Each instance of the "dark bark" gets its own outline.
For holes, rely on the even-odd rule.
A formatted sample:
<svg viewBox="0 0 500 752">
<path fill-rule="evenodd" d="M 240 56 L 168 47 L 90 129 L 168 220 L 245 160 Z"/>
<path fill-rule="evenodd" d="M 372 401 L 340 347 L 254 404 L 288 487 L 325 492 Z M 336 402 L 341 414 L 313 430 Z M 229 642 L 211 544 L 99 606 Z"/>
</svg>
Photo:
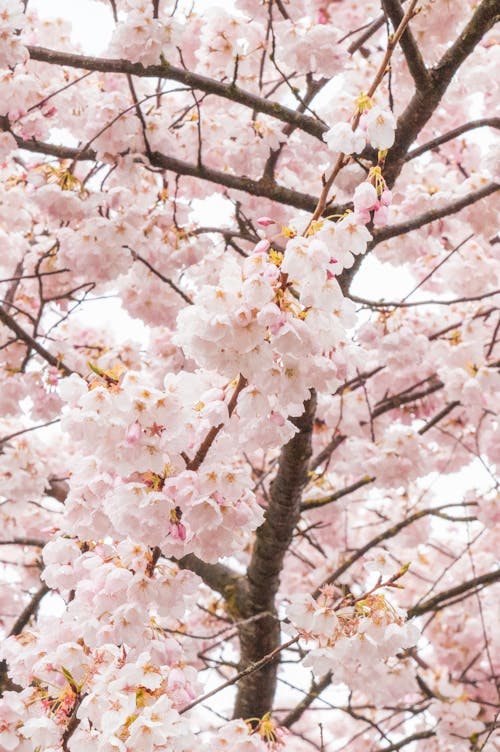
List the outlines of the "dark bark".
<svg viewBox="0 0 500 752">
<path fill-rule="evenodd" d="M 167 60 L 159 64 L 147 66 L 126 60 L 99 58 L 33 46 L 28 47 L 31 59 L 50 64 L 106 73 L 122 73 L 144 78 L 159 78 L 178 82 L 194 89 L 232 101 L 247 107 L 256 112 L 262 112 L 276 119 L 289 124 L 320 140 L 328 127 L 315 118 L 293 110 L 275 101 L 258 96 L 233 84 L 229 84 L 171 65 Z"/>
<path fill-rule="evenodd" d="M 304 405 L 304 412 L 300 418 L 293 420 L 299 431 L 283 448 L 280 455 L 278 472 L 270 488 L 269 503 L 264 522 L 256 532 L 256 539 L 244 589 L 237 598 L 236 605 L 243 619 L 266 611 L 275 615 L 275 597 L 278 590 L 285 556 L 289 548 L 295 527 L 299 519 L 302 491 L 308 479 L 308 467 L 311 454 L 311 439 L 317 397 L 313 394 Z M 259 717 L 271 710 L 276 687 L 278 661 L 268 664 L 260 671 L 245 677 L 240 681 L 234 713 L 235 717 L 252 718 Z M 241 649 L 240 664 L 242 668 L 257 661 L 275 649 L 280 644 L 280 627 L 276 617 L 272 615 L 241 627 L 239 632 Z"/>
<path fill-rule="evenodd" d="M 395 144 L 389 151 L 384 170 L 384 177 L 389 187 L 393 186 L 404 165 L 406 155 L 422 129 L 432 116 L 443 97 L 454 75 L 465 60 L 473 51 L 482 38 L 500 19 L 500 0 L 484 0 L 477 7 L 469 22 L 435 67 L 429 71 L 429 83 L 416 89 L 414 96 L 405 110 L 398 119 Z"/>
</svg>

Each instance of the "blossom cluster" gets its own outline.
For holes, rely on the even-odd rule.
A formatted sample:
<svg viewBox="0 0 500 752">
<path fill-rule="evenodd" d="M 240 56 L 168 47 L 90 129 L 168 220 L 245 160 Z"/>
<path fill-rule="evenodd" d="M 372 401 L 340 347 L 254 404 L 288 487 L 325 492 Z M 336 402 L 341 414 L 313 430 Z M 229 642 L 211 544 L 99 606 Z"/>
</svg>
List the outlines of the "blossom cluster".
<svg viewBox="0 0 500 752">
<path fill-rule="evenodd" d="M 499 44 L 489 26 L 431 114 L 437 87 L 424 98 L 412 75 L 464 47 L 453 43 L 490 2 L 422 0 L 409 28 L 423 59 L 407 64 L 404 45 L 387 45 L 392 21 L 379 26 L 380 2 L 350 0 L 215 4 L 148 0 L 100 0 L 109 33 L 99 57 L 89 58 L 67 11 L 58 19 L 40 1 L 0 0 L 0 528 L 2 582 L 0 589 L 0 748 L 12 752 L 193 752 L 259 752 L 345 745 L 360 752 L 380 743 L 396 747 L 405 736 L 427 752 L 495 748 L 498 673 L 497 580 L 499 501 L 495 469 L 500 460 L 498 345 L 498 214 L 492 181 L 498 181 L 498 149 L 493 140 Z M 244 657 L 242 634 L 255 635 L 274 613 L 300 647 L 301 665 L 332 681 L 323 699 L 344 709 L 302 708 L 290 735 L 280 726 L 293 723 L 280 710 L 226 721 Z M 296 469 L 295 441 L 305 402 L 314 391 L 317 408 L 290 495 L 294 509 L 276 510 L 275 491 Z M 276 707 L 289 707 L 294 694 L 282 660 Z M 263 572 L 276 582 L 277 594 L 245 600 Z M 411 551 L 412 565 L 394 605 L 394 573 Z M 229 681 L 212 706 L 203 693 Z M 451 65 L 433 69 L 436 81 Z"/>
<path fill-rule="evenodd" d="M 262 521 L 262 512 L 249 488 L 248 471 L 244 468 L 235 468 L 229 455 L 227 463 L 208 457 L 199 473 L 186 466 L 186 457 L 198 450 L 212 427 L 220 426 L 229 421 L 228 396 L 235 387 L 230 385 L 209 388 L 209 382 L 192 374 L 168 375 L 164 391 L 146 385 L 136 373 L 120 374 L 103 372 L 89 383 L 74 375 L 62 384 L 62 395 L 72 405 L 63 418 L 63 424 L 80 450 L 80 461 L 75 465 L 70 494 L 66 503 L 65 530 L 85 540 L 112 536 L 119 539 L 129 537 L 145 545 L 159 546 L 164 554 L 179 556 L 194 552 L 206 560 L 214 561 L 229 550 L 240 550 L 246 536 Z"/>
<path fill-rule="evenodd" d="M 364 667 L 370 665 L 370 671 L 384 678 L 383 685 L 376 694 L 381 697 L 384 692 L 387 698 L 395 691 L 398 680 L 402 689 L 401 667 L 393 659 L 399 651 L 415 645 L 419 637 L 419 630 L 414 624 L 405 621 L 404 613 L 393 605 L 382 592 L 369 592 L 365 597 L 353 598 L 335 597 L 334 589 L 326 585 L 317 599 L 308 594 L 298 594 L 291 597 L 291 603 L 287 608 L 287 616 L 309 649 L 303 666 L 309 666 L 318 677 L 330 671 L 338 682 L 343 682 L 353 686 L 352 676 L 361 676 L 360 682 L 353 681 L 358 688 L 362 689 L 362 676 Z"/>
<path fill-rule="evenodd" d="M 394 144 L 396 123 L 393 113 L 385 111 L 377 105 L 372 105 L 362 117 L 359 130 L 353 129 L 347 122 L 338 122 L 324 134 L 324 139 L 331 151 L 349 155 L 361 153 L 368 142 L 373 148 L 380 150 L 387 150 Z"/>
<path fill-rule="evenodd" d="M 25 23 L 25 18 L 21 0 L 1 0 L 0 5 L 0 68 L 7 68 L 26 61 L 28 53 L 19 36 L 19 30 L 22 29 Z"/>
<path fill-rule="evenodd" d="M 331 227 L 318 227 L 314 235 L 290 237 L 283 251 L 277 251 L 266 238 L 258 244 L 251 255 L 241 263 L 233 257 L 224 258 L 217 284 L 204 286 L 197 295 L 193 305 L 185 308 L 179 313 L 177 343 L 200 365 L 228 376 L 236 370 L 262 395 L 260 410 L 285 415 L 299 415 L 311 388 L 334 390 L 340 382 L 334 369 L 337 357 L 342 361 L 347 343 L 346 331 L 355 321 L 353 306 L 343 295 L 335 275 L 354 264 L 354 256 L 365 252 L 371 234 L 351 213 Z"/>
</svg>

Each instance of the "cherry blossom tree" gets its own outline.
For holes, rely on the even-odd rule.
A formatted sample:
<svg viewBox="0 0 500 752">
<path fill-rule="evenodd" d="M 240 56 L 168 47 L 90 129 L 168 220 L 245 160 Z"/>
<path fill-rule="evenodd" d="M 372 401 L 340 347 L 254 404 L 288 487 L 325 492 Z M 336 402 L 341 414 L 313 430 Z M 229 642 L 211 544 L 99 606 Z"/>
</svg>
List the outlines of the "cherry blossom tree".
<svg viewBox="0 0 500 752">
<path fill-rule="evenodd" d="M 484 752 L 500 750 L 498 499 L 500 357 L 499 172 L 500 0 L 237 0 L 219 6 L 199 0 L 100 0 L 99 10 L 109 13 L 110 45 L 96 57 L 73 41 L 70 2 L 66 19 L 39 15 L 33 0 L 0 0 L 0 210 L 1 430 L 0 749 L 9 752 L 262 752 L 269 750 Z"/>
</svg>

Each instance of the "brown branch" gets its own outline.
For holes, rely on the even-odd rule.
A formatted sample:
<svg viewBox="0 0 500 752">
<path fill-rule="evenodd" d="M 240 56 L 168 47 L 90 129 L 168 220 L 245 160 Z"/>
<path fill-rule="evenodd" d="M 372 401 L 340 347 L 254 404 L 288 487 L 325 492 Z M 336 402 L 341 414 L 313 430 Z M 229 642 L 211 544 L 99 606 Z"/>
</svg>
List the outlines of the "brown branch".
<svg viewBox="0 0 500 752">
<path fill-rule="evenodd" d="M 330 684 L 332 680 L 333 674 L 330 670 L 322 677 L 317 682 L 313 680 L 310 688 L 306 695 L 285 717 L 280 723 L 281 727 L 289 728 L 301 718 L 303 714 Z"/>
<path fill-rule="evenodd" d="M 381 543 L 395 536 L 402 530 L 417 521 L 429 515 L 440 517 L 443 509 L 457 506 L 457 504 L 447 504 L 440 507 L 424 509 L 411 515 L 373 538 L 357 550 L 316 588 L 313 594 L 313 598 L 317 598 L 321 593 L 322 588 L 332 584 L 357 561 L 364 556 L 367 552 Z"/>
<path fill-rule="evenodd" d="M 277 149 L 271 149 L 269 156 L 265 164 L 263 172 L 263 177 L 269 179 L 274 180 L 275 174 L 275 170 L 284 147 L 292 133 L 296 130 L 296 126 L 292 124 L 286 124 L 282 130 L 282 134 L 285 138 L 280 144 Z M 311 78 L 307 83 L 307 90 L 297 108 L 297 112 L 303 113 L 318 93 L 330 80 L 326 78 L 315 80 Z"/>
<path fill-rule="evenodd" d="M 424 434 L 433 427 L 457 407 L 462 403 L 456 400 L 451 402 L 447 405 L 440 411 L 423 426 L 419 429 L 418 434 L 423 435 Z"/>
<path fill-rule="evenodd" d="M 377 402 L 370 416 L 374 419 L 387 412 L 423 398 L 443 388 L 444 384 L 433 374 L 422 382 L 430 381 L 429 386 L 415 392 L 417 385 Z M 345 434 L 337 434 L 329 443 L 311 462 L 311 471 L 329 458 L 335 449 L 347 439 Z M 323 499 L 313 500 L 320 502 L 314 506 L 321 506 L 325 503 L 329 503 L 373 481 L 367 477 L 340 491 Z M 424 426 L 419 432 L 423 434 L 456 406 L 458 403 L 451 403 L 452 407 L 448 406 L 443 414 L 436 417 L 435 421 Z M 370 377 L 383 369 L 380 367 L 367 374 L 360 374 L 360 377 Z M 311 507 L 312 502 L 305 502 L 300 506 L 303 512 Z"/>
<path fill-rule="evenodd" d="M 233 175 L 204 166 L 200 166 L 167 156 L 159 152 L 152 152 L 150 161 L 153 166 L 172 171 L 177 174 L 189 176 L 204 180 L 252 195 L 269 199 L 290 206 L 312 212 L 318 207 L 318 201 L 315 197 L 278 185 L 272 181 L 251 179 L 244 176 Z M 405 222 L 372 230 L 373 239 L 368 246 L 371 251 L 378 243 L 421 227 L 443 217 L 451 215 L 497 191 L 500 187 L 498 183 L 493 182 L 456 200 L 439 209 L 433 209 Z M 96 153 L 91 149 L 84 150 L 32 140 L 24 140 L 14 134 L 19 148 L 63 159 L 77 159 L 81 161 L 96 161 Z M 323 211 L 341 213 L 346 207 L 339 206 L 324 206 Z M 0 129 L 7 131 L 11 130 L 7 120 L 4 116 L 0 121 Z M 352 277 L 352 270 L 348 270 L 339 276 L 339 281 Z"/>
<path fill-rule="evenodd" d="M 80 720 L 77 714 L 83 698 L 78 692 L 77 694 L 75 703 L 73 707 L 71 716 L 62 737 L 62 748 L 63 752 L 69 752 L 68 742 L 73 734 L 79 726 Z"/>
<path fill-rule="evenodd" d="M 466 132 L 484 127 L 491 127 L 496 129 L 500 129 L 500 118 L 496 117 L 485 118 L 474 120 L 457 127 L 446 133 L 431 140 L 408 152 L 405 161 L 409 161 L 447 142 L 456 138 Z"/>
<path fill-rule="evenodd" d="M 378 87 L 386 74 L 387 68 L 393 53 L 402 35 L 410 20 L 414 14 L 414 10 L 417 0 L 410 0 L 409 6 L 404 14 L 402 19 L 397 29 L 388 41 L 385 53 L 367 93 L 367 97 L 372 97 Z M 331 189 L 337 176 L 344 166 L 349 163 L 350 157 L 342 153 L 338 157 L 329 177 L 323 176 L 322 180 L 323 184 L 321 193 L 311 219 L 308 224 L 304 233 L 306 234 L 313 223 L 319 219 L 325 212 L 329 203 L 328 197 Z M 355 131 L 361 119 L 361 112 L 358 110 L 352 119 L 351 126 L 353 131 Z M 336 213 L 331 208 L 330 213 Z"/>
<path fill-rule="evenodd" d="M 380 302 L 369 300 L 350 294 L 347 296 L 354 302 L 359 303 L 368 307 L 377 309 L 392 308 L 403 308 L 427 305 L 442 305 L 446 306 L 466 302 L 470 302 L 484 299 L 496 295 L 500 293 L 500 288 L 480 295 L 457 298 L 449 300 L 443 300 L 433 299 L 410 302 L 380 301 Z"/>
<path fill-rule="evenodd" d="M 379 748 L 378 752 L 396 752 L 401 749 L 415 741 L 422 739 L 432 738 L 436 735 L 436 731 L 428 730 L 415 733 L 398 742 L 382 748 Z"/>
<path fill-rule="evenodd" d="M 38 280 L 43 277 L 56 275 L 71 271 L 67 268 L 57 269 L 57 270 L 42 272 L 38 272 L 35 274 L 21 274 L 20 276 L 16 276 L 8 278 L 1 279 L 0 283 L 4 283 L 11 282 L 21 281 L 29 279 L 34 279 Z M 14 301 L 10 300 L 8 301 L 11 303 Z M 6 295 L 5 299 L 8 299 Z"/>
<path fill-rule="evenodd" d="M 262 612 L 269 612 L 272 616 L 239 628 L 241 665 L 252 664 L 267 654 L 275 651 L 280 641 L 279 621 L 275 616 L 275 596 L 278 590 L 284 559 L 292 540 L 294 530 L 299 520 L 302 491 L 308 479 L 308 466 L 311 453 L 311 442 L 317 395 L 313 394 L 304 405 L 304 412 L 300 417 L 291 419 L 299 430 L 281 450 L 277 475 L 270 486 L 269 503 L 264 522 L 258 529 L 250 563 L 247 571 L 246 582 L 236 601 L 236 606 L 244 619 Z M 239 683 L 237 699 L 234 713 L 235 717 L 260 717 L 271 710 L 276 687 L 277 663 L 267 663 L 263 670 L 243 678 Z"/>
<path fill-rule="evenodd" d="M 466 243 L 474 237 L 474 233 L 471 233 L 457 244 L 453 248 L 450 252 L 429 271 L 402 299 L 400 303 L 404 303 L 432 277 L 435 273 L 437 271 L 452 258 L 454 254 L 458 252 Z"/>
<path fill-rule="evenodd" d="M 56 424 L 60 422 L 60 417 L 42 424 L 38 424 L 15 432 L 4 437 L 0 438 L 0 454 L 1 452 L 1 447 L 6 443 L 12 439 L 16 437 L 35 430 L 52 425 Z"/>
<path fill-rule="evenodd" d="M 217 687 L 194 700 L 179 711 L 180 716 L 184 713 L 218 693 L 227 687 L 233 685 L 263 668 L 273 662 L 280 652 L 297 643 L 301 636 L 299 635 L 280 645 L 279 645 L 272 651 L 262 657 L 259 661 L 249 664 L 232 678 L 227 680 Z"/>
<path fill-rule="evenodd" d="M 400 38 L 399 43 L 404 55 L 409 70 L 417 89 L 426 90 L 430 84 L 430 77 L 418 46 L 414 37 L 408 24 Z M 397 29 L 404 16 L 404 12 L 399 0 L 382 0 L 382 4 L 387 15 L 390 19 L 394 28 Z"/>
<path fill-rule="evenodd" d="M 28 623 L 36 611 L 43 597 L 49 592 L 49 588 L 44 583 L 36 593 L 32 595 L 31 599 L 14 623 L 9 632 L 9 636 L 16 636 L 20 634 Z M 8 668 L 6 660 L 0 660 L 0 696 L 5 689 L 9 687 L 8 672 Z"/>
<path fill-rule="evenodd" d="M 455 41 L 446 51 L 441 59 L 433 69 L 434 77 L 434 82 L 449 82 L 467 57 L 472 53 L 483 37 L 500 19 L 500 0 L 483 0 L 477 6 L 472 17 Z"/>
<path fill-rule="evenodd" d="M 9 545 L 16 545 L 31 546 L 35 547 L 42 548 L 46 545 L 47 541 L 36 539 L 26 537 L 26 538 L 21 537 L 8 540 L 0 540 L 0 546 Z"/>
<path fill-rule="evenodd" d="M 198 470 L 221 429 L 225 425 L 222 423 L 217 426 L 213 426 L 208 432 L 205 438 L 193 458 L 186 463 L 186 469 L 193 471 Z M 240 374 L 234 391 L 228 404 L 228 412 L 230 417 L 236 406 L 238 397 L 240 393 L 246 386 L 248 382 L 245 377 Z"/>
<path fill-rule="evenodd" d="M 358 50 L 362 48 L 365 42 L 379 30 L 384 24 L 384 15 L 381 15 L 372 22 L 366 25 L 366 28 L 360 36 L 349 45 L 348 50 L 349 54 L 353 55 Z M 362 31 L 365 27 L 362 27 L 357 30 L 350 32 L 338 41 L 341 42 L 345 39 L 358 31 Z"/>
<path fill-rule="evenodd" d="M 177 565 L 182 569 L 186 569 L 198 575 L 208 587 L 219 593 L 227 600 L 233 596 L 240 580 L 241 576 L 227 566 L 219 563 L 215 564 L 210 564 L 200 559 L 195 554 L 189 554 L 176 561 Z"/>
<path fill-rule="evenodd" d="M 416 605 L 408 611 L 408 618 L 412 618 L 428 612 L 440 610 L 448 605 L 445 601 L 449 601 L 459 595 L 468 594 L 468 597 L 472 595 L 480 588 L 496 582 L 500 580 L 500 569 L 478 576 L 470 580 L 465 581 L 456 586 L 445 591 L 440 592 L 433 597 Z"/>
<path fill-rule="evenodd" d="M 147 124 L 143 113 L 141 108 L 141 104 L 138 98 L 134 85 L 133 79 L 131 75 L 127 73 L 127 80 L 130 91 L 134 104 L 136 115 L 140 122 L 141 126 L 146 154 L 149 155 L 151 152 L 149 141 L 147 134 Z"/>
<path fill-rule="evenodd" d="M 400 21 L 394 32 L 390 37 L 388 41 L 385 54 L 380 65 L 373 81 L 367 93 L 367 97 L 372 97 L 379 85 L 382 81 L 387 71 L 387 67 L 396 47 L 400 41 L 411 19 L 415 14 L 416 0 L 410 0 L 409 6 L 401 17 Z M 355 118 L 359 121 L 359 115 Z"/>
<path fill-rule="evenodd" d="M 44 583 L 32 597 L 30 601 L 19 616 L 10 630 L 9 636 L 14 636 L 19 635 L 28 623 L 35 612 L 44 596 L 49 592 L 49 588 Z"/>
<path fill-rule="evenodd" d="M 443 335 L 455 329 L 459 329 L 465 322 L 463 318 L 431 334 L 427 335 L 430 342 L 431 341 L 435 340 Z M 498 306 L 494 306 L 485 310 L 481 310 L 477 313 L 472 316 L 472 320 L 476 320 L 479 318 L 486 318 L 491 315 L 491 313 L 498 310 Z"/>
<path fill-rule="evenodd" d="M 306 115 L 282 105 L 278 102 L 257 96 L 233 84 L 227 84 L 173 65 L 164 60 L 161 64 L 146 66 L 126 60 L 99 58 L 54 50 L 36 46 L 28 46 L 31 59 L 50 64 L 106 73 L 118 73 L 132 75 L 141 78 L 158 78 L 176 81 L 197 90 L 238 103 L 257 112 L 261 112 L 283 122 L 288 123 L 320 140 L 328 127 L 313 117 Z"/>
<path fill-rule="evenodd" d="M 419 133 L 431 117 L 439 104 L 454 75 L 482 38 L 500 18 L 500 0 L 482 0 L 476 8 L 471 18 L 455 41 L 448 49 L 436 66 L 430 70 L 431 86 L 423 90 L 417 88 L 411 101 L 398 119 L 394 145 L 389 151 L 385 164 L 384 176 L 389 188 L 393 187 L 395 182 L 403 167 L 408 150 L 415 141 Z"/>
<path fill-rule="evenodd" d="M 17 337 L 26 343 L 30 348 L 34 350 L 51 365 L 55 367 L 66 376 L 70 375 L 75 372 L 69 368 L 62 360 L 54 356 L 35 339 L 22 328 L 13 317 L 8 314 L 2 306 L 0 306 L 0 320 L 10 329 L 15 333 Z"/>
<path fill-rule="evenodd" d="M 422 227 L 444 217 L 449 216 L 481 200 L 494 193 L 500 189 L 500 184 L 495 182 L 491 182 L 480 188 L 452 201 L 444 206 L 423 213 L 413 218 L 394 225 L 375 229 L 372 231 L 373 239 L 369 244 L 369 251 L 379 243 L 388 239 L 402 235 Z"/>
<path fill-rule="evenodd" d="M 316 499 L 307 500 L 302 503 L 300 507 L 301 511 L 308 511 L 312 509 L 318 508 L 334 502 L 355 491 L 369 484 L 373 483 L 376 479 L 375 477 L 367 476 L 358 481 L 334 493 L 324 497 Z"/>
<path fill-rule="evenodd" d="M 283 204 L 307 211 L 313 211 L 317 201 L 313 196 L 278 185 L 274 181 L 263 179 L 257 180 L 243 176 L 234 175 L 207 167 L 184 162 L 175 158 L 167 156 L 159 152 L 153 152 L 151 156 L 151 165 L 165 169 L 181 175 L 186 175 L 204 180 L 252 195 L 271 199 Z"/>
<path fill-rule="evenodd" d="M 319 465 L 328 460 L 333 452 L 346 440 L 347 436 L 342 434 L 337 434 L 339 435 L 335 435 L 325 448 L 318 453 L 311 461 L 310 466 L 311 470 L 315 470 Z"/>
<path fill-rule="evenodd" d="M 444 386 L 443 381 L 435 380 L 435 376 L 431 376 L 432 383 L 423 390 L 407 393 L 408 390 L 386 398 L 378 403 L 372 411 L 372 417 L 375 418 L 393 409 L 397 409 L 403 405 L 410 403 L 423 398 L 443 388 Z"/>
<path fill-rule="evenodd" d="M 144 258 L 139 254 L 127 246 L 131 252 L 135 260 L 139 261 L 147 267 L 152 273 L 169 286 L 188 304 L 192 305 L 193 303 L 190 297 L 183 292 L 172 280 L 166 277 L 157 270 Z"/>
<path fill-rule="evenodd" d="M 36 109 L 40 108 L 54 97 L 71 87 L 77 84 L 92 74 L 94 72 L 90 71 L 72 80 L 68 83 L 47 95 L 42 99 L 38 101 L 34 104 L 27 108 L 26 112 L 28 113 Z"/>
<path fill-rule="evenodd" d="M 314 211 L 317 201 L 316 197 L 278 185 L 273 181 L 263 179 L 257 180 L 243 176 L 234 175 L 207 167 L 185 162 L 174 157 L 170 157 L 156 151 L 150 155 L 150 162 L 152 166 L 171 171 L 177 174 L 196 178 L 255 196 L 269 199 L 285 205 L 310 212 Z M 12 134 L 16 140 L 18 147 L 28 151 L 58 158 L 79 161 L 97 161 L 96 152 L 92 149 L 81 149 L 43 142 L 32 139 L 24 140 L 16 134 Z M 0 117 L 0 130 L 11 132 L 7 117 Z M 330 210 L 340 214 L 345 208 L 335 206 Z M 143 161 L 138 157 L 137 162 Z"/>
</svg>

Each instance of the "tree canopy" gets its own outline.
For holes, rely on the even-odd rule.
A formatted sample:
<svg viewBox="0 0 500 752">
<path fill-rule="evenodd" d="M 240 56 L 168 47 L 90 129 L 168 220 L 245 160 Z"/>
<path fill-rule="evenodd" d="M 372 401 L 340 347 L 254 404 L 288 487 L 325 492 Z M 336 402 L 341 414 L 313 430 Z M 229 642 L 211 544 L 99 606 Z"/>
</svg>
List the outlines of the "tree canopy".
<svg viewBox="0 0 500 752">
<path fill-rule="evenodd" d="M 57 18 L 36 0 L 0 0 L 0 634 L 0 750 L 8 752 L 303 752 L 494 752 L 499 750 L 500 675 L 498 618 L 500 318 L 499 0 L 237 0 L 216 4 L 195 0 L 85 0 L 89 27 L 102 21 L 107 46 L 97 55 L 76 40 L 72 4 Z"/>
</svg>

